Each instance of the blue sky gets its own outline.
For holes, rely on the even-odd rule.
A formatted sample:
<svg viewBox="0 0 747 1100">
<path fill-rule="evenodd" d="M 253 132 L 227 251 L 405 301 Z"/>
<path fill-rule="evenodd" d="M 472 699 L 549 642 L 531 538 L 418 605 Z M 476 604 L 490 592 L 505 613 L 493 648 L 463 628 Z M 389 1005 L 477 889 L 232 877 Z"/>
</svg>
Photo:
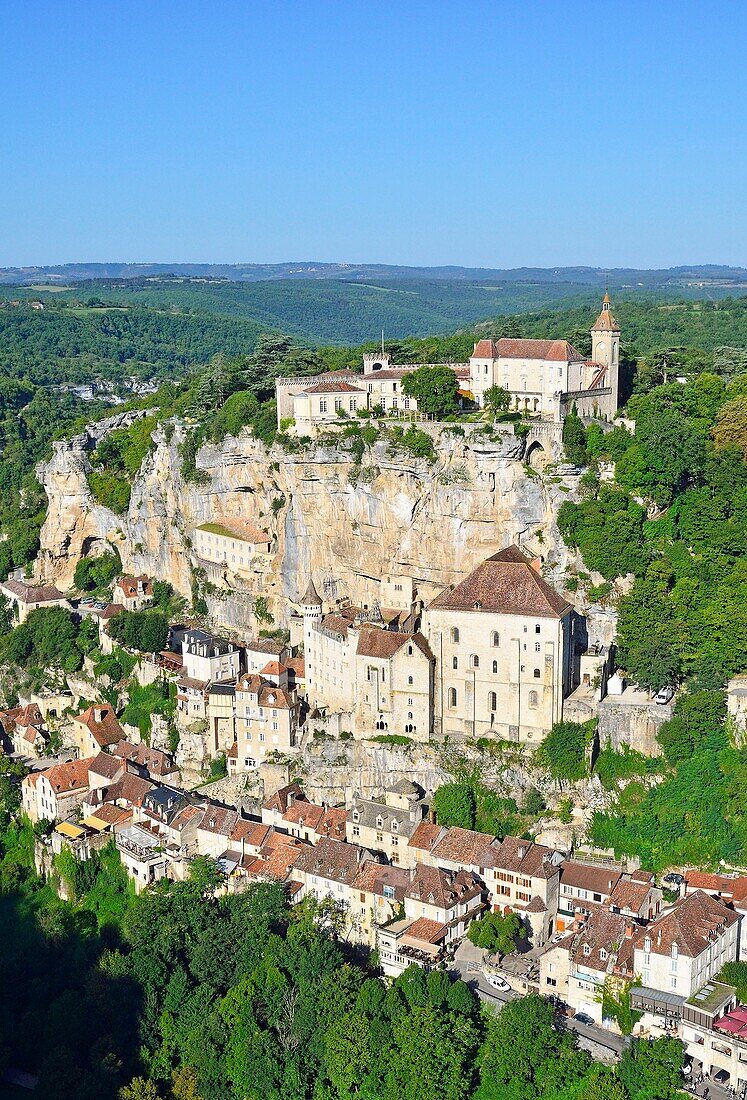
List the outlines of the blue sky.
<svg viewBox="0 0 747 1100">
<path fill-rule="evenodd" d="M 4 3 L 0 36 L 0 266 L 73 261 L 272 262 L 295 259 L 423 264 L 661 266 L 700 262 L 747 264 L 747 129 L 745 123 L 747 4 L 673 0 L 638 2 L 355 0 L 149 0 Z"/>
</svg>

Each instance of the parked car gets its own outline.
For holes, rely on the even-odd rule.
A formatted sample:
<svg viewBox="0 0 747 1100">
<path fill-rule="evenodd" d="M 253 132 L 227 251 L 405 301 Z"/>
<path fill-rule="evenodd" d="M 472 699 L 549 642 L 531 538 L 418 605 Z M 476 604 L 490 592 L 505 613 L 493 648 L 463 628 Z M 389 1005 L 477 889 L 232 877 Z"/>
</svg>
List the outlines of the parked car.
<svg viewBox="0 0 747 1100">
<path fill-rule="evenodd" d="M 492 974 L 485 974 L 486 982 L 494 988 L 502 992 L 508 992 L 512 989 L 507 981 L 498 975 Z"/>
<path fill-rule="evenodd" d="M 592 1017 L 587 1014 L 583 1012 L 576 1012 L 573 1017 L 573 1019 L 582 1024 L 589 1026 L 593 1026 L 595 1022 Z"/>
<path fill-rule="evenodd" d="M 670 686 L 663 686 L 657 693 L 654 698 L 654 702 L 657 704 L 662 705 L 668 704 L 672 699 L 674 697 L 675 691 L 674 687 Z"/>
<path fill-rule="evenodd" d="M 683 876 L 678 873 L 671 872 L 664 876 L 662 881 L 665 884 L 673 886 L 681 886 L 685 881 Z"/>
</svg>

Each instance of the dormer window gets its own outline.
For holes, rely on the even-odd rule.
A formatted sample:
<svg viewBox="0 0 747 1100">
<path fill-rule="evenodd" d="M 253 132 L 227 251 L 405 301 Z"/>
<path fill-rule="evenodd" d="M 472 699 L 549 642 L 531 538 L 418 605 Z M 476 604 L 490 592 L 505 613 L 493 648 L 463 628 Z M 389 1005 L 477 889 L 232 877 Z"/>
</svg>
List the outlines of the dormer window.
<svg viewBox="0 0 747 1100">
<path fill-rule="evenodd" d="M 646 937 L 644 941 L 644 951 L 649 954 L 651 950 L 651 941 L 650 937 Z"/>
<path fill-rule="evenodd" d="M 671 955 L 672 959 L 677 959 L 678 955 L 678 945 L 675 943 L 673 943 L 671 949 Z"/>
<path fill-rule="evenodd" d="M 608 956 L 606 949 L 602 948 L 601 947 L 599 954 L 602 961 L 606 960 Z"/>
<path fill-rule="evenodd" d="M 591 946 L 588 944 L 584 944 L 583 951 L 584 956 L 588 956 L 587 957 L 591 955 Z"/>
<path fill-rule="evenodd" d="M 360 814 L 358 810 L 354 809 L 352 812 L 352 818 L 354 822 L 359 822 L 360 818 Z"/>
<path fill-rule="evenodd" d="M 376 827 L 379 829 L 383 828 L 383 819 L 380 814 L 376 819 Z"/>
<path fill-rule="evenodd" d="M 394 818 L 391 823 L 391 828 L 392 832 L 397 832 L 398 830 L 398 821 Z"/>
<path fill-rule="evenodd" d="M 476 610 L 481 610 L 482 608 L 482 602 L 478 600 L 474 602 L 473 609 Z"/>
</svg>

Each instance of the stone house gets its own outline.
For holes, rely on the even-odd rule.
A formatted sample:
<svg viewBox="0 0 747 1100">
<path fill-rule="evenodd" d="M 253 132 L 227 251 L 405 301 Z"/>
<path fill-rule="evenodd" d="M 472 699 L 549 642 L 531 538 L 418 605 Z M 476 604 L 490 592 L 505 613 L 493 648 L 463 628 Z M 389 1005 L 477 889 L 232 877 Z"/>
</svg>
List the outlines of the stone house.
<svg viewBox="0 0 747 1100">
<path fill-rule="evenodd" d="M 93 761 L 89 758 L 66 763 L 57 764 L 43 771 L 31 773 L 23 778 L 21 785 L 22 803 L 23 811 L 33 823 L 43 820 L 62 820 L 75 813 L 84 801 L 89 789 L 88 768 Z"/>
<path fill-rule="evenodd" d="M 686 998 L 690 997 L 717 975 L 725 963 L 737 960 L 740 916 L 722 900 L 699 891 L 681 899 L 650 924 L 636 943 L 633 965 L 643 987 Z"/>
<path fill-rule="evenodd" d="M 423 635 L 389 631 L 373 625 L 362 625 L 358 631 L 354 667 L 355 685 L 354 708 L 356 734 L 392 731 L 422 742 L 430 740 L 433 723 L 433 690 L 435 661 Z"/>
<path fill-rule="evenodd" d="M 234 742 L 228 754 L 229 773 L 234 774 L 255 768 L 271 753 L 289 753 L 297 751 L 301 718 L 300 703 L 296 690 L 289 686 L 287 667 L 276 662 L 268 662 L 260 674 L 245 674 L 238 680 L 235 690 L 235 721 Z"/>
<path fill-rule="evenodd" d="M 600 1026 L 603 1021 L 602 997 L 605 987 L 614 994 L 619 992 L 625 981 L 619 971 L 629 969 L 633 948 L 633 927 L 627 918 L 604 909 L 597 909 L 584 918 L 579 927 L 557 943 L 550 944 L 539 960 L 539 992 L 544 996 L 556 996 L 569 1005 L 573 1012 L 582 1012 L 589 1016 Z"/>
<path fill-rule="evenodd" d="M 25 706 L 14 708 L 6 713 L 7 717 L 11 719 L 9 725 L 12 730 L 11 736 L 13 749 L 19 755 L 26 758 L 38 758 L 43 756 L 49 739 L 42 714 L 37 704 L 31 703 Z"/>
<path fill-rule="evenodd" d="M 202 563 L 213 567 L 214 571 L 233 574 L 246 578 L 252 578 L 257 556 L 269 554 L 273 542 L 267 531 L 248 519 L 234 518 L 199 525 L 194 531 L 192 537 L 193 550 Z"/>
<path fill-rule="evenodd" d="M 581 626 L 570 604 L 544 581 L 536 566 L 514 545 L 488 558 L 452 590 L 447 590 L 430 603 L 424 615 L 424 632 L 436 660 L 435 691 L 435 732 L 442 736 L 505 740 L 538 745 L 563 714 L 563 700 L 573 690 L 576 653 Z"/>
<path fill-rule="evenodd" d="M 426 809 L 421 791 L 412 784 L 404 782 L 387 791 L 381 799 L 363 799 L 358 793 L 354 797 L 346 820 L 346 834 L 349 841 L 383 854 L 390 863 L 406 866 L 414 865 L 410 858 L 408 842 L 422 820 Z"/>
<path fill-rule="evenodd" d="M 125 739 L 123 730 L 116 717 L 114 710 L 110 704 L 102 702 L 94 705 L 72 719 L 72 730 L 75 744 L 81 757 L 89 757 L 98 753 L 100 749 L 106 749 Z"/>
<path fill-rule="evenodd" d="M 127 611 L 137 611 L 153 602 L 153 585 L 151 579 L 144 575 L 138 576 L 123 575 L 118 580 L 113 589 L 112 603 L 120 605 Z"/>
<path fill-rule="evenodd" d="M 71 610 L 71 605 L 64 595 L 53 585 L 30 585 L 14 579 L 10 578 L 0 583 L 0 592 L 11 604 L 18 623 L 23 623 L 34 610 L 53 607 L 61 607 Z"/>
<path fill-rule="evenodd" d="M 242 669 L 242 658 L 241 649 L 233 642 L 220 638 L 200 629 L 192 629 L 185 632 L 182 642 L 182 656 L 184 672 L 187 677 L 193 680 L 206 683 L 236 680 Z"/>
</svg>

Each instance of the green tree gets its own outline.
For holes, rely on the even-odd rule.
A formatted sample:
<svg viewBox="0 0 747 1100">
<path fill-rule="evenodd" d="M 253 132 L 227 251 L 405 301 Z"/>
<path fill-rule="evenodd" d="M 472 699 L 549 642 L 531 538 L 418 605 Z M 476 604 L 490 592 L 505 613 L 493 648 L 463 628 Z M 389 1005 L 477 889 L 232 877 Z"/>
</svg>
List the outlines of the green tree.
<svg viewBox="0 0 747 1100">
<path fill-rule="evenodd" d="M 486 949 L 490 954 L 507 955 L 514 951 L 518 942 L 526 937 L 526 931 L 520 917 L 514 913 L 501 914 L 497 913 L 487 913 L 480 918 L 471 922 L 468 931 L 468 938 L 475 946 Z"/>
<path fill-rule="evenodd" d="M 485 390 L 483 396 L 485 407 L 495 414 L 499 414 L 506 411 L 510 407 L 511 401 L 511 395 L 509 391 L 497 385 L 492 385 Z"/>
<path fill-rule="evenodd" d="M 684 1049 L 679 1039 L 662 1037 L 651 1041 L 634 1039 L 632 1043 L 622 1054 L 619 1069 L 619 1076 L 631 1100 L 670 1100 L 679 1094 L 682 1079 L 681 1072 L 684 1060 Z"/>
<path fill-rule="evenodd" d="M 458 407 L 458 380 L 454 371 L 447 366 L 436 365 L 432 366 L 424 366 L 404 375 L 401 385 L 404 394 L 417 399 L 418 411 L 442 419 L 455 413 Z"/>
<path fill-rule="evenodd" d="M 553 725 L 550 732 L 536 751 L 535 758 L 538 764 L 548 770 L 555 780 L 577 781 L 587 775 L 587 751 L 590 741 L 594 735 L 594 722 L 581 724 L 570 721 L 562 721 Z"/>
<path fill-rule="evenodd" d="M 435 790 L 434 797 L 434 808 L 439 824 L 446 826 L 457 826 L 468 829 L 473 828 L 475 823 L 476 801 L 473 787 L 467 782 L 455 782 L 442 785 Z"/>
<path fill-rule="evenodd" d="M 574 411 L 566 416 L 563 426 L 562 439 L 566 460 L 572 464 L 580 466 L 585 465 L 587 461 L 587 452 L 586 448 L 587 440 L 586 430 L 582 421 Z"/>
</svg>

